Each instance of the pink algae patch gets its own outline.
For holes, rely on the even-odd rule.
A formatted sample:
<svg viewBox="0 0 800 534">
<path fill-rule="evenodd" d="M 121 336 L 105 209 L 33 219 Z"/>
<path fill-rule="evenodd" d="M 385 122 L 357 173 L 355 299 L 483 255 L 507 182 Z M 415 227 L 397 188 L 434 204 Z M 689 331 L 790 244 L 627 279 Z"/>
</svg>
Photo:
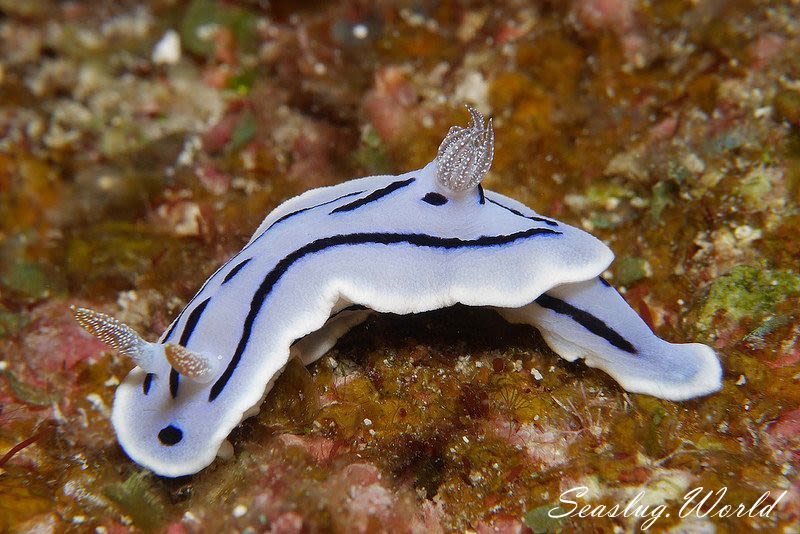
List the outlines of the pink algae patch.
<svg viewBox="0 0 800 534">
<path fill-rule="evenodd" d="M 412 532 L 436 534 L 443 532 L 442 524 L 445 518 L 443 508 L 441 503 L 435 503 L 429 500 L 424 500 L 412 522 Z"/>
<path fill-rule="evenodd" d="M 782 354 L 776 361 L 768 362 L 768 366 L 773 369 L 793 366 L 800 362 L 800 344 L 795 343 L 791 350 Z"/>
<path fill-rule="evenodd" d="M 32 325 L 28 329 L 33 331 L 24 338 L 27 362 L 39 372 L 51 373 L 63 370 L 71 370 L 80 362 L 96 359 L 107 349 L 105 345 L 85 332 L 74 319 L 68 303 L 61 301 L 50 301 L 34 309 Z"/>
<path fill-rule="evenodd" d="M 770 428 L 769 432 L 771 436 L 781 443 L 786 444 L 792 441 L 796 441 L 800 436 L 800 407 L 785 414 Z"/>
<path fill-rule="evenodd" d="M 633 3 L 629 0 L 580 0 L 574 4 L 575 11 L 579 19 L 584 25 L 593 30 L 608 29 L 612 29 L 620 33 L 624 33 L 632 28 L 634 20 L 634 14 Z"/>
<path fill-rule="evenodd" d="M 303 518 L 295 512 L 286 512 L 277 517 L 272 523 L 270 527 L 269 532 L 276 534 L 298 534 L 303 531 Z"/>
<path fill-rule="evenodd" d="M 397 140 L 400 133 L 407 130 L 409 122 L 409 108 L 417 97 L 415 89 L 406 78 L 402 70 L 396 67 L 387 67 L 377 72 L 375 79 L 375 89 L 367 95 L 364 104 L 366 113 L 378 134 L 385 142 L 392 142 Z"/>
<path fill-rule="evenodd" d="M 371 464 L 359 463 L 353 463 L 344 468 L 342 475 L 347 482 L 353 484 L 362 486 L 372 484 L 378 482 L 381 478 L 381 473 L 379 469 Z"/>
<path fill-rule="evenodd" d="M 380 483 L 381 474 L 377 467 L 367 464 L 350 464 L 330 482 L 330 490 L 333 496 L 332 509 L 337 510 L 337 522 L 341 524 L 347 524 L 352 532 L 368 532 L 370 525 L 376 523 L 385 525 L 391 521 L 394 500 L 392 492 Z"/>
<path fill-rule="evenodd" d="M 578 432 L 574 431 L 551 429 L 546 430 L 534 423 L 517 425 L 512 422 L 500 419 L 496 419 L 490 423 L 488 430 L 497 436 L 508 441 L 511 445 L 523 447 L 530 458 L 535 461 L 550 467 L 561 465 L 569 460 L 568 451 L 571 444 L 576 440 Z"/>
<path fill-rule="evenodd" d="M 781 52 L 786 45 L 786 39 L 781 36 L 774 33 L 768 33 L 759 36 L 751 46 L 749 50 L 752 58 L 754 68 L 760 69 L 767 65 L 774 58 Z"/>
<path fill-rule="evenodd" d="M 165 530 L 165 534 L 186 534 L 189 532 L 183 524 L 179 522 L 175 522 L 168 525 Z"/>
<path fill-rule="evenodd" d="M 300 436 L 292 434 L 283 434 L 278 436 L 278 440 L 284 445 L 288 447 L 295 447 L 301 449 L 309 455 L 318 463 L 323 463 L 327 461 L 336 450 L 336 443 L 332 440 L 327 438 L 316 436 Z"/>
<path fill-rule="evenodd" d="M 526 530 L 526 528 L 520 520 L 514 517 L 502 516 L 489 523 L 482 522 L 478 524 L 476 531 L 480 534 L 520 534 Z"/>
</svg>

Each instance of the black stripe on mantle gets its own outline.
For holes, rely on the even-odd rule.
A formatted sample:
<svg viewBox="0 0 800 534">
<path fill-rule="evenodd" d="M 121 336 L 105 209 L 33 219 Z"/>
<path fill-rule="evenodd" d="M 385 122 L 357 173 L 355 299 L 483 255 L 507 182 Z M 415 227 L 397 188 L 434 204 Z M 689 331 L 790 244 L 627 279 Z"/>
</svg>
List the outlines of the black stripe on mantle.
<svg viewBox="0 0 800 534">
<path fill-rule="evenodd" d="M 380 244 L 384 245 L 405 244 L 419 247 L 436 248 L 449 250 L 458 249 L 495 247 L 538 236 L 549 235 L 561 235 L 561 232 L 546 228 L 533 228 L 511 234 L 495 236 L 482 236 L 476 239 L 466 240 L 433 236 L 424 234 L 372 233 L 360 233 L 337 235 L 318 239 L 307 244 L 291 253 L 278 262 L 274 268 L 267 274 L 253 296 L 248 314 L 244 322 L 242 334 L 234 355 L 223 373 L 210 389 L 209 403 L 217 398 L 231 377 L 247 347 L 255 321 L 266 299 L 275 285 L 294 263 L 306 256 L 331 248 L 367 244 Z"/>
<path fill-rule="evenodd" d="M 284 215 L 277 219 L 268 227 L 220 267 L 211 275 L 187 304 L 174 321 L 168 332 L 163 339 L 164 343 L 169 342 L 181 318 L 186 311 L 192 304 L 200 293 L 204 290 L 208 283 L 229 265 L 233 260 L 242 255 L 242 253 L 265 235 L 270 230 L 278 224 L 288 219 L 307 211 L 331 204 L 343 199 L 362 194 L 365 191 L 361 190 L 342 195 L 336 198 L 314 205 L 299 209 Z M 223 284 L 238 273 L 238 269 L 244 266 L 240 264 L 235 267 L 225 278 Z"/>
<path fill-rule="evenodd" d="M 203 301 L 196 307 L 192 311 L 188 317 L 179 342 L 181 346 L 186 347 L 204 311 L 210 300 L 210 297 Z M 172 398 L 176 398 L 178 392 L 179 382 L 179 374 L 173 367 L 170 371 L 169 383 L 170 391 Z"/>
<path fill-rule="evenodd" d="M 332 215 L 338 213 L 351 211 L 378 200 L 388 195 L 397 190 L 407 186 L 414 182 L 415 178 L 412 177 L 408 179 L 394 182 L 380 189 L 376 190 L 362 198 L 336 208 L 329 213 Z"/>
<path fill-rule="evenodd" d="M 542 222 L 550 226 L 557 227 L 558 223 L 555 221 L 548 219 L 544 217 L 536 216 L 528 216 L 515 209 L 505 205 L 490 198 L 486 197 L 489 202 L 498 206 L 508 211 L 517 216 L 538 222 Z"/>
<path fill-rule="evenodd" d="M 235 255 L 215 271 L 206 281 L 194 296 L 179 314 L 173 322 L 169 330 L 163 339 L 163 343 L 169 342 L 172 337 L 181 318 L 186 311 L 205 288 L 207 284 L 231 263 L 236 258 L 242 255 L 243 252 L 257 241 L 276 225 L 290 218 L 310 210 L 331 204 L 343 199 L 362 194 L 365 191 L 361 190 L 345 194 L 333 199 L 315 205 L 302 208 L 284 215 L 276 220 L 260 234 Z M 169 384 L 172 397 L 175 398 L 178 392 L 179 374 L 173 369 L 170 374 Z M 252 258 L 248 258 L 233 268 L 225 277 L 221 285 L 224 284 L 234 277 Z M 146 377 L 143 383 L 143 391 L 146 396 L 149 392 L 152 380 Z M 205 304 L 200 304 L 192 313 L 202 306 L 204 308 Z"/>
<path fill-rule="evenodd" d="M 578 308 L 562 300 L 545 293 L 538 297 L 535 302 L 540 306 L 560 314 L 568 316 L 591 333 L 604 339 L 614 346 L 623 351 L 633 354 L 637 353 L 636 348 L 627 340 L 615 330 L 607 325 L 603 320 L 584 310 Z"/>
</svg>

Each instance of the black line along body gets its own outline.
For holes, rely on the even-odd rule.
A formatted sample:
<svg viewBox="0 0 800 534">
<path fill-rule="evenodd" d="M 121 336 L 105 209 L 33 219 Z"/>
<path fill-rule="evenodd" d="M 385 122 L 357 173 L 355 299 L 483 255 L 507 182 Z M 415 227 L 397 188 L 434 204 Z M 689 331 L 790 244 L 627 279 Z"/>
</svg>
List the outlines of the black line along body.
<svg viewBox="0 0 800 534">
<path fill-rule="evenodd" d="M 550 226 L 555 227 L 559 226 L 557 222 L 543 217 L 537 216 L 528 216 L 515 209 L 505 205 L 492 199 L 487 197 L 486 199 L 491 203 L 496 205 L 520 217 L 538 222 L 542 222 Z"/>
<path fill-rule="evenodd" d="M 411 184 L 416 180 L 413 177 L 408 179 L 396 181 L 382 188 L 376 190 L 362 198 L 336 208 L 330 212 L 331 215 L 355 210 L 363 206 L 376 201 L 398 190 Z"/>
<path fill-rule="evenodd" d="M 588 312 L 580 309 L 570 304 L 565 301 L 544 293 L 535 300 L 538 305 L 542 307 L 571 318 L 591 333 L 604 339 L 617 348 L 631 354 L 636 354 L 637 350 L 633 345 L 615 330 L 607 325 L 603 320 Z"/>
<path fill-rule="evenodd" d="M 215 271 L 206 281 L 178 315 L 163 340 L 164 343 L 169 342 L 180 320 L 186 311 L 209 283 L 235 259 L 264 236 L 268 231 L 278 224 L 286 220 L 304 212 L 331 204 L 343 199 L 362 194 L 365 191 L 361 190 L 345 194 L 331 200 L 314 205 L 299 209 L 284 215 L 276 220 L 260 234 Z M 223 284 L 233 278 L 244 265 L 239 264 L 223 279 Z"/>
<path fill-rule="evenodd" d="M 422 234 L 368 233 L 359 233 L 338 235 L 317 239 L 287 255 L 266 275 L 253 296 L 248 314 L 244 322 L 242 334 L 234 355 L 223 373 L 210 389 L 209 401 L 215 400 L 222 391 L 232 375 L 248 344 L 256 318 L 273 287 L 295 262 L 307 255 L 334 247 L 373 244 L 391 245 L 396 244 L 406 244 L 420 247 L 449 249 L 484 248 L 509 244 L 516 241 L 544 235 L 557 236 L 560 232 L 547 228 L 534 228 L 512 234 L 495 236 L 484 236 L 470 240 L 464 240 L 457 238 L 446 238 Z"/>
<path fill-rule="evenodd" d="M 192 311 L 187 319 L 186 324 L 183 329 L 179 343 L 181 346 L 186 347 L 202 315 L 210 300 L 210 297 L 204 300 L 196 307 Z M 169 383 L 171 395 L 173 399 L 177 396 L 179 384 L 179 374 L 173 367 L 170 371 Z"/>
<path fill-rule="evenodd" d="M 251 258 L 247 258 L 241 262 L 236 265 L 224 278 L 221 285 L 225 284 L 235 277 L 240 271 L 243 268 L 253 259 Z"/>
<path fill-rule="evenodd" d="M 144 395 L 148 395 L 149 391 L 150 391 L 155 374 L 153 373 L 147 373 L 143 381 L 142 386 L 142 390 Z"/>
</svg>

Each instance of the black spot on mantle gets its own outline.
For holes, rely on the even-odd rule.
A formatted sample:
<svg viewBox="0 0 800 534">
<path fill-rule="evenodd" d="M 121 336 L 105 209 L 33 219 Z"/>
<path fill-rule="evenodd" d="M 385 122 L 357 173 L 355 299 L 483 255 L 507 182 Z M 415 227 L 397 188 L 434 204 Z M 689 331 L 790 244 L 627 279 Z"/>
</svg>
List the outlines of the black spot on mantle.
<svg viewBox="0 0 800 534">
<path fill-rule="evenodd" d="M 183 434 L 181 430 L 173 425 L 169 425 L 162 429 L 158 434 L 158 438 L 161 443 L 167 446 L 172 446 L 178 443 L 182 440 Z"/>
<path fill-rule="evenodd" d="M 433 192 L 429 192 L 421 199 L 427 203 L 436 206 L 440 206 L 445 204 L 449 201 L 445 196 L 439 193 Z"/>
</svg>

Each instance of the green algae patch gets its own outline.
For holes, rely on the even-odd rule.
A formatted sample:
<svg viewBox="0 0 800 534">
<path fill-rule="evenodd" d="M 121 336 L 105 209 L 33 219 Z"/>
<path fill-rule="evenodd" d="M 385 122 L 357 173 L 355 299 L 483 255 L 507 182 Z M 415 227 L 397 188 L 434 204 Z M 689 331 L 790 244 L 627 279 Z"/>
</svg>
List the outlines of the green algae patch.
<svg viewBox="0 0 800 534">
<path fill-rule="evenodd" d="M 748 207 L 755 210 L 763 209 L 765 199 L 776 187 L 777 178 L 774 170 L 763 166 L 758 166 L 748 173 L 743 179 L 738 189 L 739 194 L 745 202 Z"/>
<path fill-rule="evenodd" d="M 164 512 L 164 504 L 163 500 L 156 490 L 151 475 L 146 471 L 139 471 L 129 476 L 124 482 L 107 486 L 103 493 L 116 504 L 121 513 L 129 517 L 137 527 L 147 532 L 155 531 L 161 523 Z"/>
<path fill-rule="evenodd" d="M 0 338 L 17 334 L 20 331 L 29 324 L 30 320 L 29 316 L 21 313 L 14 313 L 0 306 Z"/>
<path fill-rule="evenodd" d="M 717 279 L 711 286 L 708 297 L 700 312 L 698 324 L 702 330 L 706 330 L 711 326 L 713 318 L 722 309 L 732 321 L 737 321 L 746 317 L 760 316 L 771 311 L 775 305 L 791 296 L 800 294 L 800 276 L 790 271 L 773 271 L 750 266 L 736 266 L 727 274 Z"/>
<path fill-rule="evenodd" d="M 169 267 L 170 251 L 177 248 L 178 242 L 169 236 L 151 229 L 125 223 L 102 223 L 74 236 L 67 244 L 65 258 L 67 274 L 72 286 L 85 291 L 91 288 L 112 286 L 119 289 L 136 286 L 145 274 L 151 272 L 154 268 Z M 172 266 L 168 269 L 179 274 L 185 265 Z"/>
<path fill-rule="evenodd" d="M 377 175 L 390 173 L 392 169 L 391 161 L 382 142 L 380 137 L 373 128 L 367 127 L 362 130 L 361 137 L 361 144 L 355 154 L 355 158 L 357 162 L 367 173 Z"/>
<path fill-rule="evenodd" d="M 559 531 L 563 526 L 565 521 L 563 517 L 559 517 L 566 512 L 559 506 L 544 505 L 533 509 L 524 515 L 524 524 L 528 527 L 536 534 L 546 534 Z"/>
<path fill-rule="evenodd" d="M 49 406 L 51 401 L 46 392 L 42 390 L 21 381 L 13 374 L 9 371 L 0 371 L 0 375 L 5 379 L 14 395 L 18 400 L 26 404 L 42 407 Z"/>
<path fill-rule="evenodd" d="M 190 5 L 180 25 L 180 32 L 182 44 L 191 52 L 198 55 L 205 56 L 212 54 L 216 48 L 214 41 L 205 35 L 203 30 L 208 28 L 221 27 L 227 28 L 233 35 L 239 45 L 249 50 L 255 46 L 256 41 L 256 17 L 247 10 L 207 0 L 195 0 Z"/>
<path fill-rule="evenodd" d="M 619 184 L 613 183 L 606 183 L 602 184 L 594 184 L 587 188 L 585 195 L 587 199 L 592 205 L 612 210 L 624 199 L 629 199 L 633 196 L 633 192 L 629 189 Z"/>
<path fill-rule="evenodd" d="M 650 213 L 651 219 L 655 222 L 659 221 L 665 209 L 675 205 L 678 192 L 678 185 L 674 182 L 670 180 L 664 180 L 655 184 L 652 189 L 652 196 L 650 202 Z"/>
<path fill-rule="evenodd" d="M 628 286 L 652 275 L 652 269 L 646 259 L 634 257 L 624 257 L 619 260 L 615 268 L 615 279 L 621 286 Z"/>
<path fill-rule="evenodd" d="M 63 292 L 63 285 L 58 277 L 54 276 L 48 272 L 45 266 L 37 263 L 26 261 L 21 261 L 8 266 L 0 275 L 0 285 L 10 292 L 27 301 L 35 301 L 59 294 Z"/>
<path fill-rule="evenodd" d="M 251 111 L 247 110 L 241 115 L 232 133 L 231 139 L 226 148 L 229 153 L 234 153 L 247 145 L 255 136 L 257 132 L 257 124 L 255 116 Z"/>
</svg>

